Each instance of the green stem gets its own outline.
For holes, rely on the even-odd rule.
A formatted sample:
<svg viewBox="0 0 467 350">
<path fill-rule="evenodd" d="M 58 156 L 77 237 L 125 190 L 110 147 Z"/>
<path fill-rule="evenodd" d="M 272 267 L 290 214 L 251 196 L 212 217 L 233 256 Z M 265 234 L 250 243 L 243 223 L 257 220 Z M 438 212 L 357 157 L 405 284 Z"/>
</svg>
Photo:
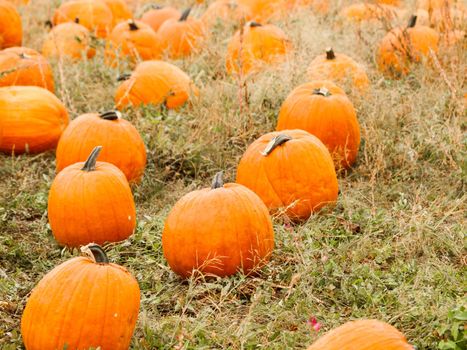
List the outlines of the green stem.
<svg viewBox="0 0 467 350">
<path fill-rule="evenodd" d="M 90 154 L 83 167 L 81 170 L 89 172 L 95 170 L 97 158 L 102 148 L 102 146 L 96 146 L 92 151 Z"/>
<path fill-rule="evenodd" d="M 109 260 L 106 254 L 102 248 L 98 245 L 96 244 L 87 245 L 89 249 L 93 255 L 95 262 L 99 264 L 109 264 Z"/>
<path fill-rule="evenodd" d="M 122 117 L 121 113 L 119 111 L 115 110 L 110 110 L 112 111 L 107 111 L 100 114 L 99 117 L 106 120 L 116 120 Z"/>
<path fill-rule="evenodd" d="M 279 146 L 293 139 L 289 135 L 283 134 L 279 134 L 274 138 L 270 141 L 266 147 L 261 153 L 264 156 L 268 156 L 275 149 Z"/>
</svg>

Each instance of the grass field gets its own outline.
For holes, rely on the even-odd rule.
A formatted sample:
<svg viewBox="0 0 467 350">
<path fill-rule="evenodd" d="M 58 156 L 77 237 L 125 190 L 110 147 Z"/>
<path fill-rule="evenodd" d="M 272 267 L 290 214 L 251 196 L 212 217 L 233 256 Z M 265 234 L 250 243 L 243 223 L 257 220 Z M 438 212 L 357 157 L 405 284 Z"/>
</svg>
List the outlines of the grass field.
<svg viewBox="0 0 467 350">
<path fill-rule="evenodd" d="M 134 123 L 143 137 L 148 150 L 148 163 L 142 183 L 133 188 L 138 214 L 137 231 L 129 240 L 106 248 L 111 260 L 128 268 L 138 280 L 141 288 L 141 309 L 131 349 L 303 349 L 326 331 L 354 318 L 375 318 L 389 322 L 403 332 L 417 349 L 437 349 L 441 336 L 437 330 L 450 324 L 447 312 L 465 304 L 466 270 L 465 238 L 466 228 L 466 112 L 462 96 L 467 90 L 467 57 L 466 42 L 451 48 L 442 47 L 438 56 L 440 67 L 415 67 L 410 75 L 400 80 L 387 80 L 375 69 L 374 54 L 376 44 L 386 32 L 382 24 L 364 25 L 360 28 L 337 22 L 335 14 L 343 2 L 333 0 L 329 16 L 315 16 L 311 11 L 303 10 L 276 23 L 289 35 L 295 48 L 288 63 L 254 77 L 244 86 L 226 74 L 224 65 L 227 41 L 235 29 L 233 25 L 219 23 L 202 51 L 190 58 L 173 62 L 188 73 L 200 90 L 200 97 L 176 112 L 154 107 L 127 111 L 124 116 Z M 209 185 L 211 176 L 224 169 L 226 180 L 233 181 L 239 159 L 248 145 L 263 133 L 274 130 L 279 107 L 292 88 L 306 81 L 305 72 L 309 62 L 328 46 L 348 54 L 366 66 L 372 84 L 369 94 L 362 96 L 346 87 L 358 113 L 363 140 L 357 163 L 349 173 L 339 175 L 340 192 L 337 206 L 313 216 L 303 225 L 290 226 L 277 217 L 274 221 L 276 245 L 270 264 L 256 277 L 235 276 L 231 278 L 181 281 L 169 268 L 162 254 L 161 235 L 165 217 L 175 202 L 189 191 Z M 22 311 L 30 291 L 49 270 L 79 252 L 62 249 L 54 240 L 47 219 L 48 190 L 55 175 L 54 151 L 38 155 L 11 157 L 3 154 L 0 159 L 0 349 L 22 349 L 19 327 Z M 119 71 L 104 65 L 102 46 L 94 59 L 73 65 L 53 63 L 58 96 L 67 106 L 72 118 L 86 112 L 111 109 Z M 25 31 L 24 45 L 39 50 L 47 29 L 43 24 L 52 14 L 54 1 L 32 0 L 32 5 L 21 9 Z M 313 331 L 307 321 L 313 315 L 323 326 L 319 332 Z M 406 3 L 407 15 L 399 23 L 405 23 L 415 4 Z M 172 1 L 181 7 L 189 5 L 188 1 Z"/>
</svg>

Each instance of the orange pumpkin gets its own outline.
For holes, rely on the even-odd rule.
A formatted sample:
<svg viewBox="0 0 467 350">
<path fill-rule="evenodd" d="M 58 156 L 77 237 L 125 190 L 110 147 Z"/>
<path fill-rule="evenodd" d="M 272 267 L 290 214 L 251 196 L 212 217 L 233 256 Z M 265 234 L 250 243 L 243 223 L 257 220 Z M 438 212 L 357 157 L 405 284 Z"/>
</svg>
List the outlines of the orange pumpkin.
<svg viewBox="0 0 467 350">
<path fill-rule="evenodd" d="M 324 15 L 328 13 L 329 11 L 329 0 L 285 0 L 285 7 L 287 12 L 291 9 L 299 9 L 303 7 L 307 7 L 310 6 L 313 11 L 319 14 Z"/>
<path fill-rule="evenodd" d="M 189 277 L 196 270 L 221 277 L 233 275 L 241 270 L 246 273 L 261 267 L 268 261 L 274 246 L 274 233 L 270 217 L 267 209 L 258 196 L 244 186 L 232 183 L 222 184 L 222 173 L 218 173 L 215 178 L 211 187 L 191 192 L 180 199 L 170 212 L 166 220 L 162 236 L 163 252 L 172 270 L 182 277 Z"/>
<path fill-rule="evenodd" d="M 113 20 L 112 27 L 114 27 L 121 22 L 127 20 L 131 19 L 133 17 L 131 12 L 126 3 L 124 0 L 99 0 L 105 3 L 111 11 Z"/>
<path fill-rule="evenodd" d="M 390 21 L 396 19 L 398 16 L 398 10 L 394 7 L 390 5 L 381 4 L 363 3 L 355 3 L 345 7 L 339 12 L 339 16 L 348 21 L 359 23 L 365 21 L 379 21 L 383 20 Z"/>
<path fill-rule="evenodd" d="M 325 144 L 338 167 L 348 168 L 355 162 L 360 144 L 360 129 L 355 110 L 352 103 L 347 97 L 342 89 L 330 82 L 324 81 L 314 81 L 299 86 L 291 92 L 282 105 L 280 111 L 276 130 L 279 131 L 290 129 L 301 129 L 309 132 L 317 137 Z"/>
<path fill-rule="evenodd" d="M 200 20 L 189 17 L 191 9 L 189 8 L 183 12 L 179 19 L 168 19 L 162 24 L 158 30 L 158 34 L 161 39 L 161 45 L 163 49 L 167 51 L 170 58 L 179 58 L 188 56 L 195 50 L 199 48 L 206 34 L 203 22 Z"/>
<path fill-rule="evenodd" d="M 267 22 L 273 19 L 278 19 L 284 15 L 283 10 L 285 6 L 284 0 L 237 0 L 236 2 L 245 9 L 246 19 L 259 22 Z"/>
<path fill-rule="evenodd" d="M 80 162 L 69 166 L 58 173 L 51 186 L 48 199 L 48 216 L 50 225 L 55 238 L 60 244 L 70 247 L 76 247 L 93 242 L 100 244 L 122 241 L 130 236 L 135 229 L 136 217 L 135 205 L 129 184 L 123 172 L 114 165 L 106 162 L 95 162 L 102 147 L 98 146 L 91 153 L 86 162 Z"/>
<path fill-rule="evenodd" d="M 157 32 L 161 25 L 166 21 L 170 19 L 178 20 L 181 16 L 180 11 L 173 7 L 168 6 L 166 7 L 159 7 L 153 8 L 144 13 L 142 17 L 141 16 L 141 21 L 151 26 L 153 30 Z"/>
<path fill-rule="evenodd" d="M 345 86 L 350 82 L 352 89 L 355 88 L 359 91 L 363 92 L 367 91 L 370 83 L 364 67 L 345 54 L 335 53 L 332 48 L 327 48 L 325 54 L 317 56 L 310 64 L 307 71 L 307 75 L 310 80 L 329 80 Z"/>
<path fill-rule="evenodd" d="M 37 153 L 55 148 L 62 133 L 69 121 L 66 108 L 56 96 L 46 89 L 34 86 L 11 86 L 0 88 L 0 129 L 2 133 L 0 140 L 0 151 L 9 153 L 13 152 L 16 154 L 27 152 L 32 153 Z"/>
<path fill-rule="evenodd" d="M 384 322 L 376 320 L 359 320 L 348 322 L 341 326 L 327 333 L 321 337 L 312 345 L 307 350 L 354 350 L 359 349 L 364 350 L 415 350 L 408 343 L 404 335 L 392 326 Z"/>
<path fill-rule="evenodd" d="M 161 61 L 146 61 L 139 64 L 134 71 L 117 89 L 115 97 L 115 102 L 118 109 L 124 108 L 130 105 L 135 106 L 151 104 L 157 105 L 164 104 L 168 108 L 176 108 L 182 106 L 189 99 L 191 95 L 197 95 L 198 91 L 189 77 L 189 76 L 177 67 L 169 63 Z"/>
<path fill-rule="evenodd" d="M 17 10 L 14 5 L 5 0 L 0 0 L 0 49 L 16 46 L 21 46 L 22 42 L 22 27 L 21 18 Z"/>
<path fill-rule="evenodd" d="M 110 33 L 113 23 L 113 17 L 111 9 L 102 1 L 88 0 L 70 0 L 72 1 L 65 2 L 56 10 L 53 19 L 53 24 L 55 25 L 67 22 L 74 22 L 77 18 L 81 24 L 99 37 L 104 38 Z"/>
<path fill-rule="evenodd" d="M 228 22 L 232 21 L 239 22 L 248 17 L 248 18 L 252 17 L 248 14 L 248 9 L 244 6 L 232 0 L 217 0 L 211 3 L 201 18 L 201 19 L 206 26 L 210 26 L 214 25 L 218 21 L 224 22 Z"/>
<path fill-rule="evenodd" d="M 106 46 L 105 54 L 107 63 L 113 66 L 116 64 L 116 57 L 130 57 L 134 61 L 142 61 L 161 58 L 162 53 L 160 39 L 150 26 L 140 21 L 129 20 L 129 21 L 118 24 L 111 33 L 108 38 L 108 42 Z"/>
<path fill-rule="evenodd" d="M 415 62 L 420 62 L 424 59 L 429 58 L 430 50 L 437 52 L 438 50 L 439 34 L 434 30 L 425 26 L 416 26 L 417 16 L 412 16 L 410 20 L 409 25 L 405 28 L 396 28 L 392 30 L 383 38 L 379 44 L 376 55 L 376 59 L 379 70 L 385 75 L 396 78 L 402 75 L 408 74 L 410 70 L 410 63 Z"/>
<path fill-rule="evenodd" d="M 229 43 L 227 50 L 226 69 L 229 74 L 237 73 L 243 75 L 243 74 L 256 73 L 263 70 L 269 66 L 283 62 L 287 60 L 287 55 L 292 51 L 292 46 L 290 41 L 281 29 L 273 25 L 262 25 L 256 22 L 250 22 L 245 25 L 243 31 L 237 31 Z"/>
<path fill-rule="evenodd" d="M 68 59 L 77 60 L 84 57 L 91 58 L 95 56 L 95 49 L 91 47 L 90 31 L 85 27 L 77 23 L 70 22 L 60 24 L 52 28 L 52 29 L 48 34 L 42 48 L 42 54 L 48 58 Z"/>
<path fill-rule="evenodd" d="M 246 151 L 240 161 L 237 172 L 237 183 L 244 185 L 255 192 L 272 212 L 282 211 L 293 220 L 307 219 L 311 214 L 326 205 L 332 204 L 337 200 L 338 190 L 337 176 L 331 156 L 325 145 L 316 137 L 303 130 L 284 130 L 280 132 L 274 132 L 264 135 L 251 144 Z"/>
<path fill-rule="evenodd" d="M 103 150 L 100 156 L 101 160 L 115 165 L 123 172 L 129 182 L 138 182 L 143 175 L 146 163 L 146 151 L 145 146 L 137 130 L 130 122 L 123 119 L 120 112 L 116 111 L 111 111 L 100 114 L 96 113 L 84 114 L 73 120 L 62 135 L 58 144 L 56 155 L 57 173 L 66 167 L 75 163 L 86 160 L 86 158 L 96 145 L 103 145 Z"/>
<path fill-rule="evenodd" d="M 137 281 L 124 267 L 110 263 L 104 251 L 98 245 L 92 244 L 81 250 L 88 253 L 88 257 L 76 257 L 69 260 L 56 267 L 42 278 L 29 297 L 21 319 L 21 331 L 26 350 L 85 349 L 98 348 L 104 350 L 128 350 L 138 316 L 140 301 L 140 290 Z"/>
<path fill-rule="evenodd" d="M 32 49 L 21 47 L 13 47 L 0 51 L 0 86 L 25 85 L 29 85 L 43 87 L 54 93 L 54 85 L 52 69 L 46 59 L 36 51 Z"/>
<path fill-rule="evenodd" d="M 29 0 L 5 0 L 15 5 L 16 6 L 27 5 L 29 2 Z"/>
</svg>

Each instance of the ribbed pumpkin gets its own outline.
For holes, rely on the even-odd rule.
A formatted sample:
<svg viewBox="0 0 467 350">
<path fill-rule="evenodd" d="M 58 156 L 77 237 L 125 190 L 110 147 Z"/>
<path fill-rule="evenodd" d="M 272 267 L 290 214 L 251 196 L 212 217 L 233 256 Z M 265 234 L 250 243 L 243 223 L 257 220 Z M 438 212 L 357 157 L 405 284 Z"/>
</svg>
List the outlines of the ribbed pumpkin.
<svg viewBox="0 0 467 350">
<path fill-rule="evenodd" d="M 284 15 L 283 11 L 284 7 L 284 0 L 237 0 L 236 2 L 245 9 L 246 19 L 259 22 L 265 22 L 282 17 Z"/>
<path fill-rule="evenodd" d="M 0 0 L 0 49 L 17 46 L 21 46 L 22 42 L 22 27 L 21 18 L 15 6 L 7 1 L 5 0 Z"/>
<path fill-rule="evenodd" d="M 29 0 L 5 0 L 15 5 L 16 6 L 27 5 L 29 2 Z"/>
<path fill-rule="evenodd" d="M 72 1 L 65 2 L 56 10 L 53 19 L 54 25 L 67 22 L 73 22 L 77 19 L 79 19 L 79 23 L 81 24 L 99 37 L 104 38 L 109 34 L 113 26 L 113 17 L 112 12 L 108 6 L 102 1 L 88 0 L 70 0 Z"/>
<path fill-rule="evenodd" d="M 256 22 L 249 22 L 244 26 L 243 33 L 237 31 L 228 44 L 226 63 L 227 73 L 232 74 L 234 73 L 243 74 L 255 73 L 265 69 L 269 66 L 283 62 L 287 60 L 287 56 L 292 50 L 292 46 L 290 41 L 281 29 L 273 25 L 262 25 Z"/>
<path fill-rule="evenodd" d="M 188 100 L 191 95 L 197 95 L 198 91 L 187 74 L 175 66 L 169 63 L 161 61 L 146 61 L 139 64 L 129 78 L 122 83 L 117 89 L 115 96 L 115 102 L 118 109 L 124 108 L 130 105 L 135 106 L 151 104 L 157 105 L 164 104 L 168 108 L 176 108 L 182 106 Z"/>
<path fill-rule="evenodd" d="M 217 173 L 211 187 L 191 192 L 180 199 L 171 210 L 166 220 L 162 237 L 164 255 L 173 271 L 184 278 L 190 276 L 195 269 L 205 273 L 222 277 L 232 275 L 241 270 L 246 273 L 261 267 L 268 261 L 274 246 L 274 233 L 268 210 L 257 195 L 245 187 L 234 183 L 223 184 L 221 173 Z"/>
<path fill-rule="evenodd" d="M 48 199 L 48 216 L 50 225 L 56 240 L 62 245 L 70 247 L 76 247 L 93 242 L 100 244 L 121 241 L 129 237 L 134 232 L 136 215 L 135 206 L 130 187 L 124 173 L 114 165 L 106 162 L 95 162 L 102 147 L 97 146 L 91 153 L 86 162 L 80 162 L 69 166 L 58 173 L 51 186 Z"/>
<path fill-rule="evenodd" d="M 106 46 L 105 54 L 107 63 L 111 65 L 116 65 L 116 56 L 123 57 L 129 57 L 135 62 L 156 59 L 160 58 L 162 54 L 161 42 L 158 36 L 150 26 L 140 21 L 129 20 L 118 24 L 112 31 L 108 38 L 108 42 Z"/>
<path fill-rule="evenodd" d="M 406 28 L 396 28 L 390 31 L 381 41 L 378 47 L 376 55 L 376 59 L 379 70 L 386 75 L 392 77 L 396 78 L 402 75 L 408 74 L 410 70 L 410 63 L 415 62 L 420 62 L 424 59 L 429 58 L 430 49 L 437 53 L 438 49 L 439 35 L 435 30 L 425 26 L 416 26 L 417 16 L 412 16 Z"/>
<path fill-rule="evenodd" d="M 206 34 L 204 25 L 201 20 L 190 17 L 189 16 L 191 9 L 189 8 L 183 12 L 179 19 L 168 19 L 161 25 L 158 31 L 158 34 L 161 39 L 161 45 L 163 49 L 167 51 L 170 58 L 179 58 L 189 56 L 194 50 L 199 49 L 201 44 L 203 41 Z"/>
<path fill-rule="evenodd" d="M 307 219 L 314 212 L 328 204 L 332 204 L 336 201 L 338 193 L 337 177 L 331 156 L 325 145 L 316 137 L 303 130 L 285 130 L 280 132 L 274 132 L 264 135 L 251 144 L 246 151 L 240 161 L 237 172 L 237 183 L 244 185 L 255 192 L 272 212 L 283 211 L 291 220 L 300 220 Z"/>
<path fill-rule="evenodd" d="M 327 48 L 325 54 L 317 56 L 310 64 L 307 71 L 307 75 L 310 80 L 329 80 L 341 85 L 345 86 L 349 83 L 352 88 L 355 88 L 361 92 L 364 92 L 368 90 L 370 82 L 364 68 L 350 57 L 344 54 L 334 52 L 332 48 Z"/>
<path fill-rule="evenodd" d="M 376 320 L 359 320 L 348 322 L 341 326 L 329 332 L 320 338 L 307 349 L 310 350 L 398 350 L 415 350 L 412 346 L 408 344 L 405 336 L 394 327 L 384 322 Z"/>
<path fill-rule="evenodd" d="M 299 86 L 291 92 L 282 105 L 279 115 L 276 131 L 280 131 L 290 129 L 301 129 L 307 131 L 320 139 L 327 147 L 337 167 L 341 167 L 348 168 L 354 163 L 357 155 L 360 143 L 360 129 L 353 104 L 347 97 L 342 89 L 330 82 L 324 81 L 314 81 Z"/>
<path fill-rule="evenodd" d="M 355 3 L 345 7 L 339 12 L 339 16 L 348 21 L 357 23 L 365 21 L 379 21 L 383 20 L 390 21 L 396 19 L 398 16 L 398 10 L 394 6 L 382 4 L 362 3 Z"/>
<path fill-rule="evenodd" d="M 131 19 L 133 17 L 131 11 L 124 0 L 99 0 L 105 3 L 111 11 L 112 13 L 113 22 L 112 26 L 114 27 L 121 22 L 127 20 Z"/>
<path fill-rule="evenodd" d="M 16 154 L 27 152 L 36 153 L 55 148 L 60 137 L 63 131 L 69 122 L 67 110 L 60 100 L 54 94 L 43 88 L 32 86 L 9 86 L 11 87 L 0 87 L 0 128 L 1 132 L 0 143 L 0 151 L 8 153 L 14 152 Z"/>
<path fill-rule="evenodd" d="M 140 291 L 137 281 L 124 267 L 116 264 L 110 263 L 104 251 L 98 245 L 92 244 L 81 250 L 87 253 L 87 257 L 76 257 L 69 260 L 56 267 L 44 276 L 33 290 L 28 300 L 21 319 L 21 331 L 26 350 L 88 349 L 97 348 L 104 350 L 128 350 L 138 316 L 140 301 Z"/>
<path fill-rule="evenodd" d="M 27 86 L 37 86 L 42 87 L 54 92 L 54 85 L 52 69 L 46 59 L 36 51 L 32 49 L 21 47 L 13 47 L 0 51 L 0 86 L 12 86 L 16 85 Z"/>
<path fill-rule="evenodd" d="M 95 49 L 91 47 L 90 31 L 85 27 L 75 22 L 69 22 L 60 24 L 52 28 L 52 29 L 48 34 L 43 44 L 42 53 L 45 57 L 49 58 L 70 59 L 77 60 L 83 57 L 92 58 L 95 54 Z"/>
<path fill-rule="evenodd" d="M 228 22 L 234 21 L 239 22 L 243 19 L 252 17 L 248 13 L 248 9 L 244 6 L 240 4 L 233 0 L 217 0 L 211 3 L 203 15 L 201 19 L 205 25 L 210 26 L 214 25 L 217 21 Z"/>
<path fill-rule="evenodd" d="M 103 149 L 100 155 L 100 160 L 113 164 L 119 168 L 125 175 L 129 182 L 138 182 L 143 175 L 146 163 L 146 151 L 145 146 L 137 130 L 129 121 L 122 119 L 121 113 L 117 111 L 111 111 L 102 113 L 91 113 L 82 115 L 72 121 L 62 135 L 58 144 L 56 155 L 57 173 L 66 167 L 78 162 L 85 161 L 87 157 L 96 145 L 102 145 Z"/>
<path fill-rule="evenodd" d="M 152 8 L 145 12 L 141 18 L 141 21 L 147 24 L 153 28 L 153 30 L 157 32 L 161 25 L 166 21 L 170 19 L 178 20 L 181 16 L 181 12 L 177 9 L 173 7 L 168 6 L 166 7 L 158 7 Z"/>
</svg>

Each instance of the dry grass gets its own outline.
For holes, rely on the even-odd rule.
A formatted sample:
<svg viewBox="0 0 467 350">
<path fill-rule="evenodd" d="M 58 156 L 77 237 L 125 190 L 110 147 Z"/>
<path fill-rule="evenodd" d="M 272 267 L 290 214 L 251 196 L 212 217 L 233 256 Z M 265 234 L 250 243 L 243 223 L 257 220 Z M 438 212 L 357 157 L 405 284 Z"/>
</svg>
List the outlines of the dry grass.
<svg viewBox="0 0 467 350">
<path fill-rule="evenodd" d="M 151 108 L 127 112 L 126 117 L 133 121 L 143 136 L 148 149 L 148 164 L 143 182 L 133 189 L 138 209 L 138 229 L 129 240 L 108 248 L 111 260 L 129 268 L 141 284 L 142 301 L 139 319 L 132 349 L 204 349 L 221 348 L 244 349 L 302 349 L 317 337 L 306 322 L 312 314 L 328 329 L 354 318 L 378 318 L 389 322 L 399 328 L 418 349 L 435 349 L 439 340 L 436 328 L 444 324 L 449 310 L 464 303 L 466 254 L 464 249 L 466 200 L 465 107 L 460 96 L 466 91 L 467 53 L 465 42 L 456 48 L 443 48 L 436 68 L 416 67 L 408 77 L 397 81 L 386 80 L 376 71 L 373 57 L 375 44 L 385 33 L 383 25 L 353 26 L 334 25 L 334 15 L 343 1 L 338 1 L 328 17 L 315 17 L 310 11 L 303 11 L 278 24 L 289 34 L 296 49 L 289 63 L 251 79 L 247 84 L 248 104 L 237 81 L 225 75 L 224 62 L 227 40 L 233 32 L 233 26 L 218 25 L 203 51 L 189 59 L 174 62 L 193 78 L 201 91 L 200 98 L 178 111 Z M 207 185 L 215 171 L 225 170 L 227 179 L 233 180 L 238 160 L 249 143 L 263 133 L 273 130 L 280 105 L 292 88 L 306 81 L 305 74 L 308 63 L 329 45 L 365 64 L 372 82 L 372 89 L 364 98 L 349 90 L 357 110 L 364 140 L 356 166 L 349 174 L 341 174 L 339 181 L 341 194 L 336 209 L 313 216 L 306 224 L 290 227 L 276 220 L 276 247 L 271 263 L 255 278 L 238 275 L 227 279 L 182 281 L 171 272 L 161 253 L 161 233 L 165 217 L 176 200 L 192 189 Z M 20 316 L 29 292 L 45 273 L 78 252 L 63 251 L 55 242 L 47 222 L 47 193 L 54 175 L 54 153 L 0 158 L 0 349 L 20 349 L 22 345 L 19 329 Z M 118 71 L 105 67 L 101 49 L 95 59 L 74 65 L 54 63 L 58 95 L 67 105 L 73 118 L 82 113 L 112 108 Z M 39 49 L 46 30 L 43 24 L 50 16 L 54 1 L 34 0 L 23 12 L 26 46 Z"/>
</svg>

